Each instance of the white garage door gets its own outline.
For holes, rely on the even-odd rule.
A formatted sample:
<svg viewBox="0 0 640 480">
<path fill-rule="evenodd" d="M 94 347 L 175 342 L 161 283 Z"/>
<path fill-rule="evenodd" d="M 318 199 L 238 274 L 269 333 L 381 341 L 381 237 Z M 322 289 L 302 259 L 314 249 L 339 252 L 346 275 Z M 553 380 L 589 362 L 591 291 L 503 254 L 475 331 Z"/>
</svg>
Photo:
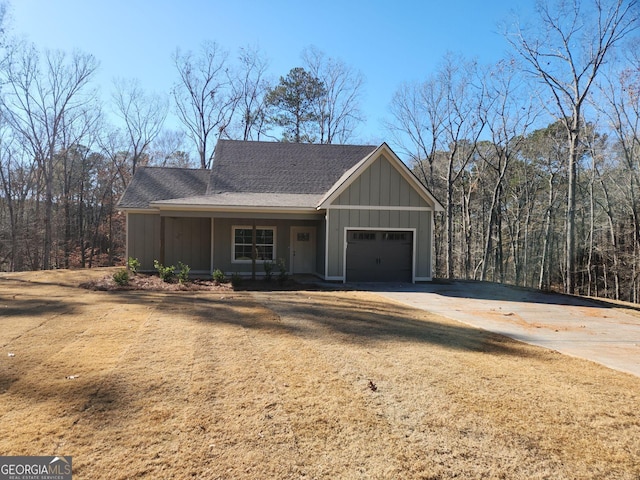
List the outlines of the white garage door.
<svg viewBox="0 0 640 480">
<path fill-rule="evenodd" d="M 412 282 L 413 248 L 413 234 L 409 231 L 373 231 L 349 230 L 347 236 L 346 271 L 346 282 L 378 282 L 395 281 Z"/>
</svg>

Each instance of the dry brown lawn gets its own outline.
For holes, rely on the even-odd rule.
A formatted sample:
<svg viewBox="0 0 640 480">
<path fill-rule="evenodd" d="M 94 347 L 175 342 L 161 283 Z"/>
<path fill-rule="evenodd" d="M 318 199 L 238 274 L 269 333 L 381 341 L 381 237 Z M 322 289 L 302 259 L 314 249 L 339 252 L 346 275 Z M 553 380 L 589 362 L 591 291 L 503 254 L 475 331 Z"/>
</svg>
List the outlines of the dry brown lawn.
<svg viewBox="0 0 640 480">
<path fill-rule="evenodd" d="M 640 378 L 518 342 L 387 301 L 371 293 L 307 291 L 257 292 L 98 292 L 77 288 L 78 283 L 106 273 L 97 271 L 0 274 L 0 455 L 73 455 L 74 479 L 200 479 L 375 478 L 600 479 L 640 479 Z"/>
</svg>

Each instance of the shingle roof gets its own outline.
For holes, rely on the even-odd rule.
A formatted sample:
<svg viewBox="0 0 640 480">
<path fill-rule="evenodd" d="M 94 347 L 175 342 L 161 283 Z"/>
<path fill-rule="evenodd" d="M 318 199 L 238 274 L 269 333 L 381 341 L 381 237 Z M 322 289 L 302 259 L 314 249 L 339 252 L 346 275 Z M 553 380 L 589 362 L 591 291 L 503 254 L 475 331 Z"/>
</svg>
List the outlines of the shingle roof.
<svg viewBox="0 0 640 480">
<path fill-rule="evenodd" d="M 231 192 L 308 194 L 325 194 L 343 174 L 370 153 L 375 150 L 375 146 L 305 144 L 274 142 L 250 142 L 227 140 L 222 140 L 217 143 L 208 193 Z"/>
<path fill-rule="evenodd" d="M 140 167 L 119 202 L 119 208 L 149 208 L 151 202 L 175 200 L 175 204 L 189 204 L 189 198 L 195 197 L 192 204 L 205 205 L 208 197 L 211 205 L 230 205 L 229 201 L 249 206 L 247 202 L 252 202 L 256 206 L 264 205 L 264 199 L 259 195 L 249 195 L 239 203 L 239 196 L 230 194 L 282 194 L 268 197 L 278 205 L 287 199 L 297 204 L 277 206 L 308 206 L 312 195 L 319 200 L 346 172 L 377 148 L 376 146 L 301 144 L 274 142 L 252 142 L 228 140 L 220 140 L 217 145 L 212 170 L 156 167 Z"/>
<path fill-rule="evenodd" d="M 163 167 L 139 167 L 129 185 L 125 191 L 118 205 L 121 208 L 149 208 L 149 202 L 205 194 L 211 172 L 207 170 Z"/>
</svg>

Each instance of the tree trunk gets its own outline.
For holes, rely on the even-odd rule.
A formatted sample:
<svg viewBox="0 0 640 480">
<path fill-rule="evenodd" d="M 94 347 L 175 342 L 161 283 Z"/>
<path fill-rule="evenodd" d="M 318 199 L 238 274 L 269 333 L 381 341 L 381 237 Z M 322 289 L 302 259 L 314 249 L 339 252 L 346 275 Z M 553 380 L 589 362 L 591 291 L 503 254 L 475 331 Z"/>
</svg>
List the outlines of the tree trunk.
<svg viewBox="0 0 640 480">
<path fill-rule="evenodd" d="M 545 214 L 545 223 L 543 239 L 542 253 L 540 265 L 540 270 L 538 284 L 538 289 L 542 290 L 545 286 L 548 287 L 548 281 L 546 286 L 545 283 L 545 273 L 548 273 L 548 269 L 547 265 L 549 261 L 548 257 L 550 238 L 552 211 L 555 194 L 554 182 L 555 174 L 551 174 L 549 178 L 549 191 L 547 207 Z"/>
<path fill-rule="evenodd" d="M 42 259 L 42 269 L 47 270 L 51 269 L 52 238 L 53 200 L 53 159 L 51 158 L 44 161 L 44 169 L 43 167 L 45 186 L 45 210 L 43 222 L 44 224 L 44 237 Z"/>
<path fill-rule="evenodd" d="M 470 207 L 470 200 L 471 192 L 467 193 L 463 187 L 462 193 L 463 223 L 463 228 L 464 236 L 463 234 L 464 243 L 461 250 L 465 252 L 464 267 L 465 278 L 472 278 L 471 274 L 472 254 L 472 233 L 473 229 L 471 220 Z M 475 278 L 475 274 L 474 272 L 473 278 Z M 471 191 L 471 184 L 469 187 Z"/>
<path fill-rule="evenodd" d="M 574 115 L 569 133 L 569 151 L 567 209 L 565 230 L 566 234 L 566 262 L 565 285 L 565 293 L 571 294 L 575 294 L 576 270 L 576 250 L 575 217 L 576 195 L 577 173 L 578 154 L 580 130 L 580 110 L 574 112 Z"/>
<path fill-rule="evenodd" d="M 451 279 L 454 278 L 453 257 L 453 198 L 452 171 L 453 167 L 452 164 L 453 160 L 450 160 L 447 178 L 447 190 L 446 213 L 446 234 L 445 238 L 446 248 L 446 272 L 447 278 Z"/>
<path fill-rule="evenodd" d="M 486 280 L 487 272 L 489 263 L 489 259 L 492 248 L 493 233 L 495 228 L 495 224 L 497 220 L 497 213 L 496 211 L 500 188 L 500 179 L 496 184 L 493 191 L 489 213 L 489 223 L 487 227 L 483 257 L 483 263 L 480 280 L 482 281 Z M 496 264 L 495 268 L 499 268 Z"/>
<path fill-rule="evenodd" d="M 592 176 L 589 185 L 589 199 L 590 203 L 589 224 L 589 242 L 587 266 L 587 276 L 588 280 L 587 291 L 587 295 L 592 296 L 592 288 L 594 285 L 593 274 L 592 270 L 593 266 L 594 238 L 595 222 L 595 206 L 594 193 L 595 171 L 595 159 L 592 168 Z"/>
</svg>

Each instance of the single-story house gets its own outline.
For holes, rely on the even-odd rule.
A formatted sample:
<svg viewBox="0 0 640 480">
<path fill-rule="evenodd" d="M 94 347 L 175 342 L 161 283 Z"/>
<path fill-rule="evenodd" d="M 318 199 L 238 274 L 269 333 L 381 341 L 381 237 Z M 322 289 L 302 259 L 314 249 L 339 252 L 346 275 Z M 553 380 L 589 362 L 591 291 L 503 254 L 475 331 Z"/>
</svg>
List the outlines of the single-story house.
<svg viewBox="0 0 640 480">
<path fill-rule="evenodd" d="M 433 275 L 434 212 L 442 210 L 442 206 L 385 142 L 378 146 L 332 145 L 220 140 L 217 145 L 211 169 L 139 167 L 119 203 L 119 208 L 126 213 L 126 256 L 139 259 L 143 270 L 153 270 L 154 259 L 165 265 L 188 264 L 193 273 L 210 273 L 217 268 L 228 274 L 264 273 L 263 262 L 284 262 L 289 274 L 314 274 L 327 281 L 396 281 L 411 282 L 431 280 Z"/>
</svg>

